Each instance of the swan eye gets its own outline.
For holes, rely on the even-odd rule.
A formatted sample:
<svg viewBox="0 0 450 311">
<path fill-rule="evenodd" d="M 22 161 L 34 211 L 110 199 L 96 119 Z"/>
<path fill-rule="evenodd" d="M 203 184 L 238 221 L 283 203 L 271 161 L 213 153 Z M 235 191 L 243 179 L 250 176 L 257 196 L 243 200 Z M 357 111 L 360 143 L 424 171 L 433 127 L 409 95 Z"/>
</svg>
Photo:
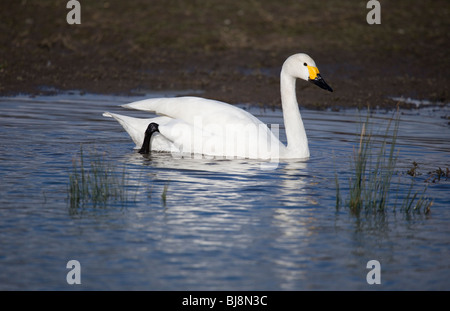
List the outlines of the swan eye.
<svg viewBox="0 0 450 311">
<path fill-rule="evenodd" d="M 307 63 L 306 62 L 302 65 L 307 66 Z"/>
</svg>

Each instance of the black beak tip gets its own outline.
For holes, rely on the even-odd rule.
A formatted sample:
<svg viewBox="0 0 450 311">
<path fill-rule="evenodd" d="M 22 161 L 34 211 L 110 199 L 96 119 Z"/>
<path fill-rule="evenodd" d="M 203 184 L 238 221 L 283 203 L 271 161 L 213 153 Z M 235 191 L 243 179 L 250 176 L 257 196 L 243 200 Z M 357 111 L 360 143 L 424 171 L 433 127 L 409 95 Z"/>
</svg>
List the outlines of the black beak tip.
<svg viewBox="0 0 450 311">
<path fill-rule="evenodd" d="M 325 81 L 321 76 L 318 76 L 314 79 L 309 79 L 309 83 L 310 82 L 320 87 L 321 88 L 331 92 L 333 92 L 333 90 Z"/>
</svg>

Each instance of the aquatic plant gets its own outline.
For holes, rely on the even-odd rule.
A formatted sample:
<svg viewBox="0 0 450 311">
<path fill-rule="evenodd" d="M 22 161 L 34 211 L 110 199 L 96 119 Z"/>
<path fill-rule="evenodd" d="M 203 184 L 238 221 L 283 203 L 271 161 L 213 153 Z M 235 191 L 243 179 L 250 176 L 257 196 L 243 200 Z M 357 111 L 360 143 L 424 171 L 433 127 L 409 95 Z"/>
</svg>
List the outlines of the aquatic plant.
<svg viewBox="0 0 450 311">
<path fill-rule="evenodd" d="M 163 191 L 161 195 L 161 200 L 164 206 L 166 205 L 167 193 L 169 184 L 169 180 L 164 186 Z"/>
<path fill-rule="evenodd" d="M 68 201 L 71 208 L 76 208 L 88 205 L 95 207 L 106 207 L 107 203 L 118 202 L 123 205 L 128 201 L 127 181 L 124 168 L 121 172 L 114 166 L 106 161 L 102 156 L 97 154 L 85 155 L 81 146 L 80 149 L 79 158 L 73 159 L 73 166 L 72 173 L 69 174 L 68 197 Z M 86 164 L 86 157 L 90 162 Z"/>
<path fill-rule="evenodd" d="M 427 178 L 426 182 L 437 183 L 444 179 L 444 177 L 446 182 L 450 176 L 450 169 L 447 167 L 445 170 L 440 167 L 434 171 L 428 172 L 429 177 Z"/>
<path fill-rule="evenodd" d="M 358 215 L 361 211 L 370 212 L 385 212 L 390 205 L 396 211 L 399 193 L 398 187 L 394 204 L 389 201 L 393 183 L 392 178 L 395 172 L 398 153 L 396 146 L 400 118 L 397 110 L 397 115 L 389 120 L 382 140 L 379 144 L 373 139 L 373 135 L 367 129 L 370 125 L 369 111 L 365 123 L 363 123 L 359 139 L 359 145 L 358 150 L 354 150 L 352 160 L 352 170 L 349 182 L 348 198 L 343 201 L 337 172 L 335 176 L 336 188 L 336 207 L 338 210 L 344 201 L 353 214 Z M 406 212 L 414 211 L 418 212 L 422 211 L 428 213 L 433 202 L 425 196 L 426 186 L 423 192 L 413 191 L 415 183 L 413 178 L 410 187 L 400 206 L 400 210 Z M 413 176 L 413 171 L 409 171 L 408 174 Z M 392 123 L 394 124 L 390 135 Z"/>
<path fill-rule="evenodd" d="M 68 195 L 67 199 L 70 207 L 73 210 L 84 207 L 103 208 L 114 205 L 120 207 L 125 207 L 126 205 L 136 203 L 140 186 L 131 186 L 129 178 L 126 173 L 125 167 L 120 168 L 109 161 L 105 158 L 104 154 L 100 154 L 94 151 L 86 155 L 81 145 L 79 155 L 73 159 L 72 170 L 69 174 Z M 166 206 L 167 196 L 169 181 L 167 181 L 164 186 L 161 195 L 161 201 L 164 207 Z M 151 200 L 151 191 L 147 196 Z M 153 183 L 149 186 L 153 187 Z"/>
<path fill-rule="evenodd" d="M 444 169 L 443 170 L 440 166 L 436 169 L 428 172 L 428 178 L 424 181 L 427 183 L 438 183 L 442 181 L 448 181 L 448 180 L 450 176 L 450 170 L 448 167 Z M 413 161 L 412 166 L 413 164 L 413 167 L 407 170 L 407 174 L 414 177 L 419 176 L 424 174 L 420 172 L 419 171 L 419 165 L 417 162 Z"/>
</svg>

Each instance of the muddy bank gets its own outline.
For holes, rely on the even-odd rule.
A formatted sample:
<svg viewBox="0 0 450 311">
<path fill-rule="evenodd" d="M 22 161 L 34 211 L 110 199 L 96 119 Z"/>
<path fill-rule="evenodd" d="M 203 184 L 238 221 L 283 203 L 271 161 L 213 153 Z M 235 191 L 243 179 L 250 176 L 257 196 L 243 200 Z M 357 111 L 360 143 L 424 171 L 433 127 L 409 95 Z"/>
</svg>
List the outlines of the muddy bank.
<svg viewBox="0 0 450 311">
<path fill-rule="evenodd" d="M 42 0 L 38 2 L 3 0 L 0 6 L 0 96 L 13 95 L 18 93 L 37 94 L 62 90 L 80 90 L 88 92 L 112 94 L 133 94 L 159 90 L 202 90 L 202 96 L 234 103 L 243 102 L 279 105 L 279 72 L 284 59 L 293 53 L 306 52 L 314 58 L 324 78 L 334 89 L 334 93 L 328 93 L 308 83 L 297 82 L 301 105 L 309 108 L 375 106 L 392 106 L 396 104 L 389 96 L 425 99 L 440 102 L 449 102 L 449 60 L 447 53 L 449 49 L 450 7 L 448 1 L 416 2 L 401 0 L 390 3 L 381 2 L 381 25 L 368 25 L 366 21 L 366 1 L 323 1 L 319 3 L 294 0 L 279 2 L 268 1 L 150 1 L 137 0 L 132 2 L 114 0 L 89 3 L 81 1 L 81 25 L 69 25 L 66 20 L 67 10 L 65 1 Z"/>
</svg>

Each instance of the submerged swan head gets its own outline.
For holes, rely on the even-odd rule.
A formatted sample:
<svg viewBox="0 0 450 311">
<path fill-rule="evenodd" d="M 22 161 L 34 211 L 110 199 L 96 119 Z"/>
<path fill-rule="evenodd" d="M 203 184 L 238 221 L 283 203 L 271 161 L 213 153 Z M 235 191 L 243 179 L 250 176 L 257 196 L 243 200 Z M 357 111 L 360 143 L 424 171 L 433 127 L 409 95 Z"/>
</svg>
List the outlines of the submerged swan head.
<svg viewBox="0 0 450 311">
<path fill-rule="evenodd" d="M 320 74 L 317 66 L 312 58 L 309 55 L 302 53 L 291 55 L 284 63 L 282 69 L 285 73 L 294 78 L 298 78 L 307 81 L 311 82 L 322 88 L 331 92 L 333 91 L 331 87 L 327 84 Z"/>
</svg>

